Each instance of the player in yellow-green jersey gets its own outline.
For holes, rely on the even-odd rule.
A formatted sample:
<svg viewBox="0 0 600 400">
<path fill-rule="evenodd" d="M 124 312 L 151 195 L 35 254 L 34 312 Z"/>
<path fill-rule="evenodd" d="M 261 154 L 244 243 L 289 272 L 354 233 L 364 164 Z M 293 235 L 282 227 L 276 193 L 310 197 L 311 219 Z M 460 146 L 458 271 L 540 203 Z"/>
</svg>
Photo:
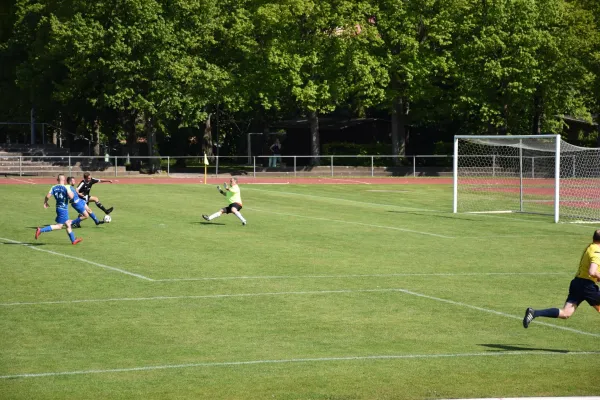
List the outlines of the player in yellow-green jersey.
<svg viewBox="0 0 600 400">
<path fill-rule="evenodd" d="M 224 183 L 224 191 L 219 185 L 217 188 L 221 194 L 227 198 L 229 205 L 221 209 L 210 216 L 206 215 L 201 215 L 205 220 L 210 221 L 221 216 L 224 213 L 228 214 L 233 213 L 242 223 L 242 225 L 246 225 L 247 222 L 240 212 L 242 208 L 242 203 L 240 189 L 239 185 L 237 183 L 237 178 L 231 176 L 230 181 L 230 186 Z"/>
<path fill-rule="evenodd" d="M 567 319 L 575 312 L 577 308 L 584 300 L 600 313 L 600 289 L 597 284 L 600 280 L 600 230 L 596 230 L 593 235 L 593 242 L 585 250 L 580 260 L 578 271 L 570 284 L 568 297 L 562 309 L 555 308 L 551 308 L 540 310 L 536 310 L 532 308 L 527 308 L 523 321 L 523 325 L 526 329 L 535 317 L 543 317 Z"/>
</svg>

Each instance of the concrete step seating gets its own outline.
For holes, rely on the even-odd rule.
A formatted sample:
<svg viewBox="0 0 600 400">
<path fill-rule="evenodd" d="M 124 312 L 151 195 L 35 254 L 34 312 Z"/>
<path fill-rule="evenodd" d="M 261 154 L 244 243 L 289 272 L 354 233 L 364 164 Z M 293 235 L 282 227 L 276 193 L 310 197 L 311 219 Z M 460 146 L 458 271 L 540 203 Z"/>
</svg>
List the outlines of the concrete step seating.
<svg viewBox="0 0 600 400">
<path fill-rule="evenodd" d="M 86 171 L 101 171 L 108 174 L 115 174 L 115 167 L 109 162 L 105 162 L 104 159 L 83 157 L 81 153 L 71 153 L 69 149 L 59 148 L 53 145 L 40 145 L 12 144 L 8 145 L 4 144 L 0 144 L 0 174 L 10 175 L 45 176 L 51 176 L 60 173 L 64 173 L 79 174 Z M 127 169 L 123 166 L 117 168 L 117 173 L 124 173 Z"/>
</svg>

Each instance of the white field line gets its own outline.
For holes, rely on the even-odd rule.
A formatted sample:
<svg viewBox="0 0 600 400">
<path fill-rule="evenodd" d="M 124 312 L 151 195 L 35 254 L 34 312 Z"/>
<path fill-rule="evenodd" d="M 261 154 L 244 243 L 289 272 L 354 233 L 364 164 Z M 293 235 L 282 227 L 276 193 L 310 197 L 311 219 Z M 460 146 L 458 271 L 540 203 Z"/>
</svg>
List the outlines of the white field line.
<svg viewBox="0 0 600 400">
<path fill-rule="evenodd" d="M 318 180 L 329 181 L 341 181 L 342 183 L 345 182 L 350 182 L 362 184 L 371 185 L 371 184 L 372 183 L 363 181 L 347 179 L 337 178 L 322 178 Z"/>
<path fill-rule="evenodd" d="M 246 297 L 279 296 L 308 295 L 339 294 L 364 293 L 401 293 L 458 306 L 513 319 L 522 320 L 522 317 L 509 314 L 464 303 L 423 294 L 400 288 L 391 288 L 387 289 L 352 289 L 312 291 L 273 292 L 253 293 L 231 294 L 224 294 L 189 296 L 165 296 L 134 298 L 89 299 L 37 302 L 0 303 L 0 305 L 5 307 L 14 306 L 41 305 L 64 304 L 91 303 L 110 302 L 143 301 L 178 300 L 201 299 L 237 298 Z M 596 337 L 600 337 L 600 334 L 582 331 L 567 327 L 538 321 L 534 320 L 532 323 L 583 335 Z"/>
<path fill-rule="evenodd" d="M 574 396 L 576 397 L 570 396 L 572 397 L 543 397 L 509 398 L 480 398 L 458 399 L 439 399 L 442 400 L 600 400 L 600 396 Z"/>
<path fill-rule="evenodd" d="M 48 250 L 39 248 L 30 244 L 9 239 L 0 237 L 0 240 L 4 240 L 6 241 L 24 246 L 33 250 L 44 252 L 55 255 L 63 257 L 77 260 L 84 263 L 111 270 L 145 280 L 153 281 L 153 279 L 147 277 L 139 274 L 134 273 L 121 269 L 105 265 L 81 258 Z"/>
<path fill-rule="evenodd" d="M 249 210 L 268 213 L 277 215 L 288 216 L 306 219 L 310 219 L 331 222 L 335 222 L 369 227 L 374 228 L 388 229 L 393 230 L 416 234 L 430 236 L 447 239 L 455 239 L 456 237 L 437 234 L 429 232 L 420 231 L 397 227 L 380 225 L 370 224 L 358 222 L 332 219 L 320 217 L 314 217 L 302 215 L 288 213 L 284 213 L 257 209 L 253 208 L 248 208 Z"/>
<path fill-rule="evenodd" d="M 397 206 L 389 204 L 372 203 L 354 200 L 341 199 L 334 197 L 315 196 L 314 195 L 290 192 L 277 192 L 270 190 L 252 188 L 249 190 L 254 190 L 271 194 L 287 196 L 300 196 L 329 201 L 333 200 L 342 203 L 351 203 L 357 205 L 361 205 L 369 207 L 386 207 L 403 211 L 415 211 L 437 213 L 446 215 L 455 213 L 439 210 L 434 210 L 421 208 Z M 489 214 L 463 213 L 457 215 L 465 215 L 495 218 L 521 222 L 532 223 L 530 222 L 547 224 L 550 219 L 546 220 L 541 220 L 522 218 L 503 217 L 496 214 Z M 303 218 L 313 218 L 300 215 L 279 213 L 271 211 L 253 209 L 247 207 L 247 209 L 264 212 L 269 212 L 275 214 L 285 215 Z M 445 236 L 439 235 L 439 237 L 443 237 L 447 239 L 478 239 L 482 236 L 474 237 L 469 237 Z M 530 237 L 533 235 L 505 235 L 501 237 L 512 238 Z M 386 227 L 374 225 L 364 224 L 362 225 L 380 228 L 394 229 L 401 230 L 400 228 Z M 334 221 L 339 222 L 360 224 L 361 223 L 336 220 L 332 220 L 320 218 L 325 221 Z M 582 226 L 574 224 L 571 226 Z M 416 231 L 411 231 L 414 233 L 419 233 Z M 498 237 L 494 235 L 490 238 Z M 427 235 L 428 233 L 420 232 Z M 315 217 L 314 219 L 320 219 Z"/>
<path fill-rule="evenodd" d="M 272 276 L 238 276 L 187 278 L 178 278 L 154 279 L 155 282 L 201 281 L 232 280 L 260 280 L 283 279 L 336 279 L 359 278 L 379 278 L 402 277 L 437 277 L 470 276 L 525 276 L 529 275 L 534 276 L 540 276 L 539 272 L 508 273 L 498 272 L 491 272 L 489 273 L 405 273 L 383 274 L 357 274 L 335 275 L 320 275 Z M 571 275 L 571 273 L 544 273 L 544 275 Z"/>
<path fill-rule="evenodd" d="M 333 357 L 305 358 L 259 360 L 236 361 L 222 362 L 209 362 L 147 366 L 124 368 L 84 370 L 73 371 L 55 372 L 29 373 L 9 375 L 0 375 L 0 379 L 33 378 L 76 375 L 83 375 L 109 373 L 138 372 L 159 370 L 232 366 L 307 363 L 361 361 L 430 359 L 450 358 L 493 357 L 520 356 L 546 356 L 565 357 L 598 355 L 600 352 L 586 352 L 586 351 L 574 352 L 529 351 L 509 351 L 505 352 L 450 353 L 446 354 L 412 354 L 390 355 L 347 356 Z"/>
<path fill-rule="evenodd" d="M 505 234 L 501 235 L 491 235 L 469 236 L 464 236 L 456 237 L 457 239 L 461 239 L 488 240 L 498 238 L 521 238 L 544 237 L 554 237 L 556 238 L 558 234 L 532 234 L 516 235 Z M 568 236 L 574 236 L 579 234 L 573 233 L 566 234 L 564 231 L 560 233 L 561 237 Z"/>
<path fill-rule="evenodd" d="M 528 223 L 539 223 L 548 224 L 553 223 L 553 217 L 549 215 L 547 219 L 538 219 L 528 218 L 510 217 L 502 216 L 498 214 L 480 213 L 478 214 L 470 212 L 470 213 L 461 212 L 456 214 L 460 214 L 480 217 L 486 218 L 485 217 L 496 219 L 501 219 L 521 222 Z M 543 216 L 539 216 L 540 218 Z"/>
<path fill-rule="evenodd" d="M 313 195 L 290 192 L 275 191 L 271 190 L 267 190 L 255 188 L 249 188 L 249 190 L 255 191 L 259 191 L 267 193 L 271 195 L 277 195 L 285 197 L 290 197 L 295 196 L 312 198 L 312 199 L 330 202 L 333 201 L 337 203 L 347 203 L 360 206 L 370 207 L 381 207 L 392 208 L 397 210 L 408 211 L 437 212 L 443 212 L 443 211 L 411 207 L 407 207 L 385 204 L 367 202 L 331 197 L 319 196 Z"/>
<path fill-rule="evenodd" d="M 407 190 L 365 190 L 368 192 L 386 193 L 407 193 L 411 191 Z"/>
<path fill-rule="evenodd" d="M 246 185 L 289 185 L 289 182 L 247 182 L 243 184 Z"/>
<path fill-rule="evenodd" d="M 25 180 L 14 178 L 9 178 L 12 180 L 19 182 L 21 182 L 29 184 L 35 185 L 36 183 L 29 180 Z"/>
</svg>

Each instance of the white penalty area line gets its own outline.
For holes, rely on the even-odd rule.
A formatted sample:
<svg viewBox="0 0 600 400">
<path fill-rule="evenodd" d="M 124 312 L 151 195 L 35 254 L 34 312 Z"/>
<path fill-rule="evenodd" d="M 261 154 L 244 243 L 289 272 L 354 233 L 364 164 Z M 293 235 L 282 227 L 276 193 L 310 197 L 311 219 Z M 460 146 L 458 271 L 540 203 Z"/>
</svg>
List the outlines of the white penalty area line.
<svg viewBox="0 0 600 400">
<path fill-rule="evenodd" d="M 155 282 L 201 281 L 234 280 L 259 280 L 292 279 L 336 279 L 359 278 L 379 278 L 402 277 L 445 277 L 480 276 L 521 276 L 526 275 L 539 276 L 540 272 L 525 272 L 521 273 L 501 272 L 491 272 L 489 273 L 481 272 L 475 273 L 403 273 L 381 274 L 355 274 L 333 275 L 284 275 L 280 276 L 276 275 L 268 276 L 240 276 L 208 277 L 178 278 L 154 279 Z M 556 272 L 554 273 L 544 273 L 544 275 L 571 275 L 570 273 Z"/>
<path fill-rule="evenodd" d="M 268 193 L 273 195 L 277 195 L 285 197 L 294 196 L 302 197 L 306 197 L 322 201 L 334 201 L 337 203 L 348 203 L 368 207 L 380 207 L 391 208 L 396 210 L 405 211 L 437 212 L 444 212 L 437 210 L 425 209 L 413 207 L 405 207 L 401 206 L 377 203 L 366 202 L 354 200 L 331 197 L 321 196 L 299 193 L 267 190 L 255 188 L 249 189 L 255 191 L 260 191 Z"/>
<path fill-rule="evenodd" d="M 321 178 L 318 180 L 329 181 L 340 181 L 340 183 L 346 183 L 351 182 L 349 183 L 354 183 L 370 185 L 373 184 L 369 182 L 356 180 L 339 178 Z"/>
<path fill-rule="evenodd" d="M 113 373 L 138 372 L 161 370 L 234 366 L 240 366 L 309 363 L 332 362 L 367 361 L 402 360 L 427 359 L 454 358 L 491 357 L 522 356 L 553 356 L 558 357 L 599 355 L 600 352 L 590 352 L 582 351 L 578 352 L 538 351 L 509 351 L 503 352 L 488 352 L 432 354 L 375 355 L 307 358 L 256 360 L 219 362 L 207 362 L 180 364 L 172 364 L 124 368 L 84 370 L 57 372 L 29 373 L 9 375 L 0 375 L 0 379 L 36 378 L 60 376 L 81 375 Z"/>
<path fill-rule="evenodd" d="M 0 303 L 0 306 L 8 307 L 13 306 L 26 306 L 64 304 L 91 303 L 136 301 L 188 300 L 193 299 L 210 299 L 233 298 L 252 297 L 275 296 L 314 295 L 341 294 L 368 293 L 402 293 L 452 305 L 513 319 L 522 320 L 522 317 L 451 300 L 435 297 L 404 289 L 398 288 L 391 288 L 387 289 L 350 289 L 315 291 L 268 292 L 256 293 L 228 294 L 203 295 L 193 296 L 166 296 L 131 298 L 91 299 L 37 302 Z M 533 320 L 532 324 L 541 325 L 587 336 L 600 337 L 600 334 L 582 331 L 567 327 Z"/>
<path fill-rule="evenodd" d="M 277 215 L 288 216 L 306 219 L 310 219 L 331 222 L 335 222 L 369 227 L 374 228 L 387 229 L 416 234 L 437 237 L 447 239 L 456 239 L 456 237 L 437 234 L 429 232 L 420 231 L 397 227 L 380 225 L 370 224 L 358 222 L 332 219 L 320 217 L 314 217 L 302 215 L 288 213 L 284 213 L 257 209 L 253 208 L 249 208 L 249 210 L 273 214 Z"/>
<path fill-rule="evenodd" d="M 154 281 L 154 280 L 145 276 L 114 267 L 113 267 L 98 263 L 78 257 L 56 252 L 50 250 L 38 248 L 38 247 L 30 244 L 9 239 L 0 237 L 0 240 L 4 240 L 10 242 L 14 244 L 21 245 L 30 249 L 47 253 L 63 257 L 77 260 L 81 262 L 96 266 L 102 268 L 118 272 L 124 274 L 132 276 L 138 278 L 149 281 Z"/>
<path fill-rule="evenodd" d="M 246 185 L 288 185 L 291 183 L 287 182 L 247 182 L 243 184 Z"/>
</svg>

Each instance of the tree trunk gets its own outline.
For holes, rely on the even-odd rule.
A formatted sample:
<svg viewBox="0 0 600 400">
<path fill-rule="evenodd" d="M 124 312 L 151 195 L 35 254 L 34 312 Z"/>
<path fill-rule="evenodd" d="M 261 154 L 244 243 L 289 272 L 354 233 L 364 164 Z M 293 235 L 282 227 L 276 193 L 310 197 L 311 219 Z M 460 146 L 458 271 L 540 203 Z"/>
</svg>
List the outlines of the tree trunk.
<svg viewBox="0 0 600 400">
<path fill-rule="evenodd" d="M 406 113 L 404 110 L 404 102 L 402 97 L 397 97 L 394 101 L 392 108 L 392 125 L 392 130 L 391 134 L 392 138 L 392 155 L 396 156 L 394 160 L 395 165 L 400 165 L 400 159 L 406 155 L 406 121 L 407 123 Z"/>
<path fill-rule="evenodd" d="M 212 132 L 211 119 L 212 113 L 208 115 L 206 120 L 203 134 L 202 147 L 202 151 L 211 159 L 213 159 L 213 137 Z"/>
<path fill-rule="evenodd" d="M 141 120 L 141 116 L 139 115 L 137 111 L 134 110 L 130 112 L 123 112 L 122 117 L 123 124 L 127 133 L 126 140 L 127 150 L 127 154 L 133 156 L 139 156 L 139 147 L 137 141 L 138 136 L 137 134 L 136 127 L 138 119 Z"/>
<path fill-rule="evenodd" d="M 100 154 L 100 122 L 98 118 L 99 117 L 95 117 L 93 122 L 92 129 L 92 140 L 94 144 L 93 149 L 93 155 L 95 156 L 99 156 Z"/>
<path fill-rule="evenodd" d="M 600 147 L 600 110 L 598 110 L 598 114 L 596 116 L 596 121 L 595 121 L 597 125 L 596 124 L 597 130 L 597 143 L 596 147 Z"/>
<path fill-rule="evenodd" d="M 534 101 L 533 109 L 534 113 L 533 117 L 531 135 L 537 135 L 541 133 L 542 106 L 542 99 L 539 93 L 536 91 L 533 101 Z"/>
<path fill-rule="evenodd" d="M 52 144 L 58 147 L 63 147 L 59 145 L 59 132 L 56 128 L 52 128 Z M 57 124 L 60 128 L 61 124 L 61 114 L 59 110 L 57 120 L 58 120 Z"/>
<path fill-rule="evenodd" d="M 154 118 L 151 116 L 146 116 L 145 121 L 145 128 L 147 141 L 148 151 L 148 156 L 157 156 L 158 152 L 155 150 L 156 138 L 156 128 L 154 122 Z M 160 159 L 151 158 L 149 161 L 149 173 L 157 173 L 160 169 Z"/>
<path fill-rule="evenodd" d="M 318 115 L 316 111 L 309 111 L 308 115 L 310 127 L 311 137 L 311 156 L 313 156 L 311 161 L 311 165 L 320 165 L 320 147 L 319 128 Z"/>
</svg>

